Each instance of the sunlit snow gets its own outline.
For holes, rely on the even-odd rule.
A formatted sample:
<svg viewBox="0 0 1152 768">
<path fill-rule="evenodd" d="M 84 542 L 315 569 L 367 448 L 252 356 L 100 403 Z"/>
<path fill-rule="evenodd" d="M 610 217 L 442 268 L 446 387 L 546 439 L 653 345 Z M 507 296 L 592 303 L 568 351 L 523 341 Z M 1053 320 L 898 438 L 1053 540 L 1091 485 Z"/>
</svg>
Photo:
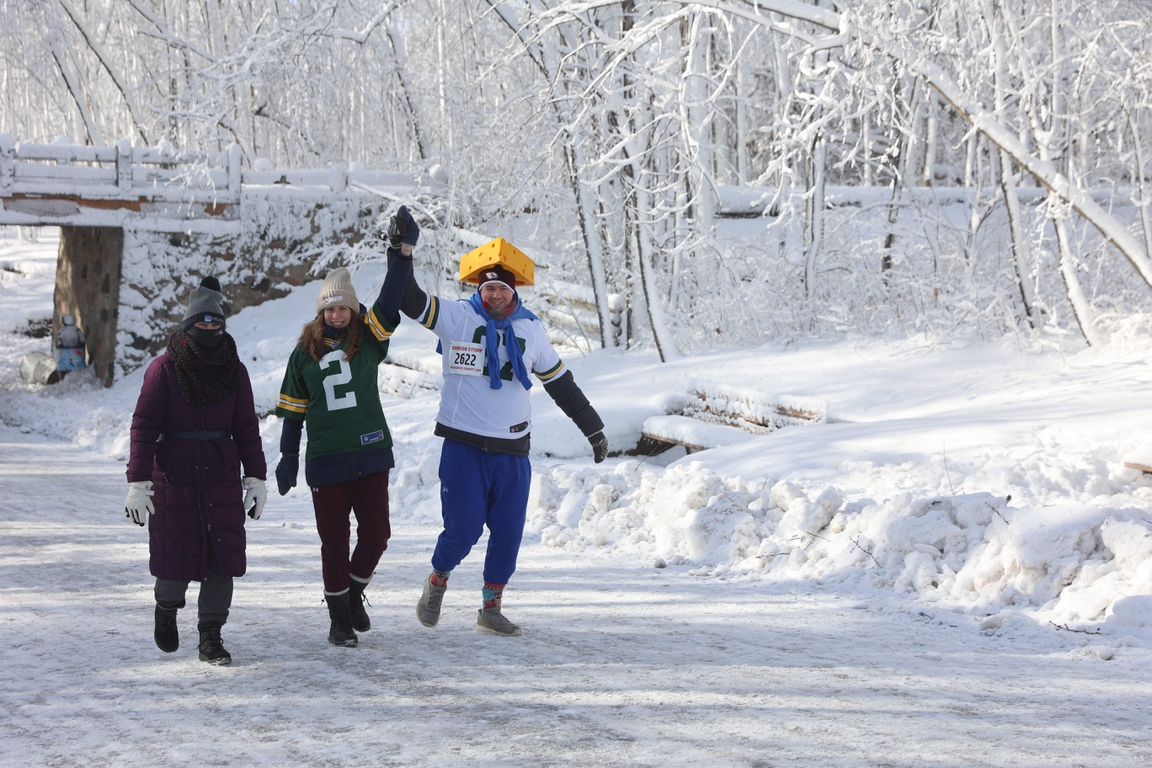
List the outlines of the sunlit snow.
<svg viewBox="0 0 1152 768">
<path fill-rule="evenodd" d="M 318 544 L 307 488 L 271 498 L 261 520 L 249 525 L 249 574 L 239 581 L 224 639 L 236 662 L 224 669 L 196 660 L 193 610 L 181 612 L 182 649 L 169 656 L 154 647 L 146 535 L 122 515 L 128 428 L 143 370 L 104 390 L 85 372 L 46 388 L 20 382 L 19 359 L 50 344 L 25 332 L 51 318 L 56 237 L 43 229 L 34 244 L 0 233 L 0 458 L 3 643 L 0 647 L 0 763 L 15 765 L 882 765 L 1138 765 L 1152 759 L 1152 477 L 1123 464 L 1152 458 L 1152 340 L 1147 319 L 1137 315 L 1101 349 L 1074 342 L 817 342 L 706 353 L 663 365 L 650 353 L 564 351 L 565 360 L 603 417 L 614 449 L 635 445 L 645 419 L 662 416 L 695 380 L 826 403 L 828 423 L 789 427 L 688 456 L 681 447 L 655 457 L 621 455 L 595 466 L 586 442 L 538 386 L 534 388 L 533 484 L 521 564 L 504 601 L 524 638 L 496 638 L 472 632 L 482 561 L 479 548 L 453 575 L 441 626 L 429 631 L 416 622 L 414 608 L 437 531 L 439 439 L 433 436 L 436 384 L 383 368 L 384 408 L 397 444 L 391 491 L 394 536 L 369 591 L 373 628 L 353 651 L 327 645 Z M 314 283 L 228 319 L 264 414 L 273 408 L 285 362 L 320 286 Z M 405 322 L 393 341 L 394 358 L 425 361 L 436 346 L 433 334 Z M 381 284 L 379 263 L 353 270 L 357 290 L 367 296 Z M 270 467 L 277 461 L 278 421 L 265 415 L 262 432 Z"/>
</svg>

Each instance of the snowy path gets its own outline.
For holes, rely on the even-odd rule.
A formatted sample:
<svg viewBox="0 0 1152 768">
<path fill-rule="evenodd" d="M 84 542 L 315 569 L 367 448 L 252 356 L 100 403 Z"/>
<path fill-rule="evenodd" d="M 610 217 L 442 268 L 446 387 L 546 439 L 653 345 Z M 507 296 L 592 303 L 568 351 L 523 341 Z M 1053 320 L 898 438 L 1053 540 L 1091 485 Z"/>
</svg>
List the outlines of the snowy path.
<svg viewBox="0 0 1152 768">
<path fill-rule="evenodd" d="M 0 426 L 0 628 L 0 765 L 523 765 L 908 765 L 1129 766 L 1152 763 L 1152 680 L 1146 653 L 1121 654 L 1109 663 L 1092 654 L 1087 637 L 1040 628 L 1009 640 L 982 635 L 970 616 L 872 604 L 804 584 L 786 588 L 691 577 L 684 568 L 656 569 L 618 557 L 524 546 L 518 578 L 505 599 L 509 615 L 526 626 L 523 639 L 495 638 L 472 631 L 481 557 L 470 558 L 454 575 L 440 628 L 419 627 L 413 610 L 436 530 L 399 521 L 370 593 L 374 626 L 355 650 L 329 647 L 319 583 L 319 549 L 307 500 L 272 497 L 263 520 L 250 525 L 249 575 L 237 583 L 235 606 L 223 637 L 236 662 L 229 668 L 212 668 L 196 660 L 193 610 L 181 612 L 182 649 L 167 656 L 153 646 L 145 534 L 117 513 L 124 495 L 123 467 L 102 455 Z"/>
</svg>

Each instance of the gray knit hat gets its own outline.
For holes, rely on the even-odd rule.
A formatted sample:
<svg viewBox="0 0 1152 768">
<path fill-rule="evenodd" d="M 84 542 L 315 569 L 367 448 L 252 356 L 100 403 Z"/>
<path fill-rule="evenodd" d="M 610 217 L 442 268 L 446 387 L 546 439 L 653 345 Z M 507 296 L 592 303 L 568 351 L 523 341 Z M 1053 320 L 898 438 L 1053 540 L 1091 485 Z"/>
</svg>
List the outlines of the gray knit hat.
<svg viewBox="0 0 1152 768">
<path fill-rule="evenodd" d="M 326 308 L 343 306 L 351 309 L 354 314 L 359 312 L 360 305 L 351 281 L 351 274 L 346 268 L 340 267 L 327 274 L 318 296 L 316 306 L 318 315 L 322 313 Z"/>
<path fill-rule="evenodd" d="M 193 289 L 187 310 L 182 323 L 182 328 L 186 330 L 198 322 L 215 322 L 225 326 L 224 298 L 220 290 L 220 284 L 217 278 L 210 276 L 203 278 L 199 286 Z"/>
</svg>

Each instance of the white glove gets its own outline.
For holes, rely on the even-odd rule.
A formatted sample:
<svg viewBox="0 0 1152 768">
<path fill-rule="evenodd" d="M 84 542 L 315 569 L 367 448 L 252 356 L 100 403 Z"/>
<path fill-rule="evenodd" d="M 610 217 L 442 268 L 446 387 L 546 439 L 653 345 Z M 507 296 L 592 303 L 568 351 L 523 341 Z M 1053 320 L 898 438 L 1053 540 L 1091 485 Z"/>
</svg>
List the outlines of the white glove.
<svg viewBox="0 0 1152 768">
<path fill-rule="evenodd" d="M 151 498 L 155 493 L 152 489 L 153 481 L 129 482 L 129 491 L 126 498 L 125 505 L 126 516 L 140 526 L 146 525 L 149 515 L 154 514 L 155 510 Z"/>
<path fill-rule="evenodd" d="M 259 520 L 268 497 L 268 492 L 264 481 L 254 477 L 245 477 L 242 482 L 245 489 L 245 495 L 243 501 L 243 506 L 248 512 L 249 517 L 255 520 Z"/>
</svg>

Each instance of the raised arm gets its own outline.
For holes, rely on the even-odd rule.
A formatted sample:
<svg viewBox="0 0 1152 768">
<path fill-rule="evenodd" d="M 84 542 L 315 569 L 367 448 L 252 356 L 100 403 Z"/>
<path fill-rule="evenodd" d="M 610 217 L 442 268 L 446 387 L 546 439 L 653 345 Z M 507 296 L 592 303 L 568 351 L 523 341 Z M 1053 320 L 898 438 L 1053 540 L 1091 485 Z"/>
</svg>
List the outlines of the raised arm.
<svg viewBox="0 0 1152 768">
<path fill-rule="evenodd" d="M 380 310 L 390 322 L 399 323 L 399 311 L 414 319 L 423 312 L 427 302 L 427 296 L 417 285 L 413 272 L 412 251 L 419 239 L 419 227 L 404 205 L 391 217 L 389 227 L 387 257 L 388 271 L 377 301 Z"/>
</svg>

